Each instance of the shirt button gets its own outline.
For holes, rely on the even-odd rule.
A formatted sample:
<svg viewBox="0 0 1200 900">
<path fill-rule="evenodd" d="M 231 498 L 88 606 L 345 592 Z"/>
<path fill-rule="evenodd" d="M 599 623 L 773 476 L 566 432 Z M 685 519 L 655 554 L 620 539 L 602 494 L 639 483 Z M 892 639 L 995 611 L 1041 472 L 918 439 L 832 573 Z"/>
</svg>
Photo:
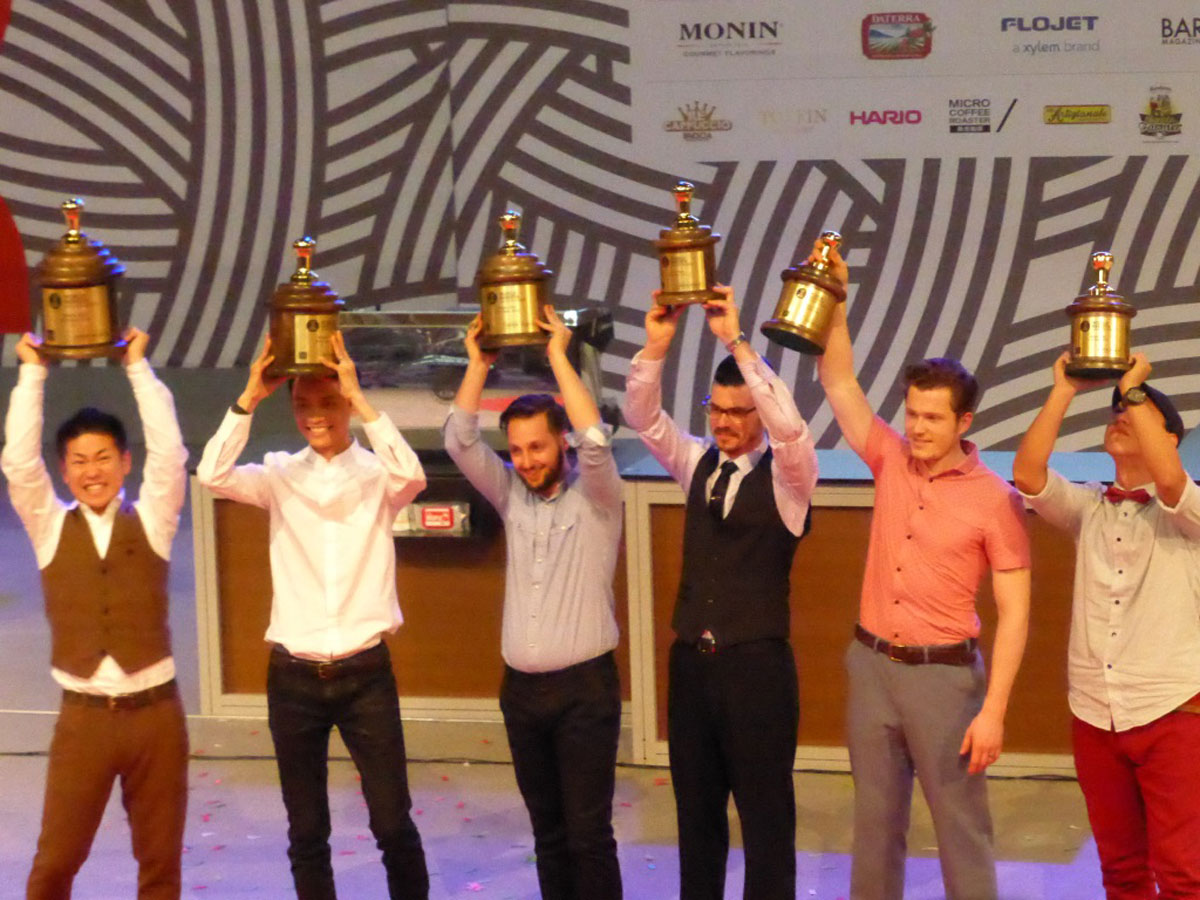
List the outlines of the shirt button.
<svg viewBox="0 0 1200 900">
<path fill-rule="evenodd" d="M 901 572 L 901 567 L 897 566 L 896 569 L 897 572 Z"/>
<path fill-rule="evenodd" d="M 1116 539 L 1117 542 L 1121 542 L 1122 540 L 1122 538 L 1118 537 Z"/>
<path fill-rule="evenodd" d="M 913 535 L 909 534 L 907 536 L 906 534 L 906 539 L 912 540 L 912 536 Z"/>
<path fill-rule="evenodd" d="M 1120 601 L 1119 599 L 1114 601 L 1115 605 L 1120 605 Z"/>
<path fill-rule="evenodd" d="M 900 603 L 900 601 L 899 600 L 895 600 L 894 603 L 894 605 L 899 605 Z"/>
<path fill-rule="evenodd" d="M 1112 664 L 1107 664 L 1106 668 L 1110 670 L 1112 669 Z"/>
<path fill-rule="evenodd" d="M 924 510 L 925 507 L 923 505 L 919 505 L 918 508 L 920 510 Z"/>
<path fill-rule="evenodd" d="M 1118 569 L 1117 572 L 1117 574 L 1123 574 L 1123 569 Z"/>
</svg>

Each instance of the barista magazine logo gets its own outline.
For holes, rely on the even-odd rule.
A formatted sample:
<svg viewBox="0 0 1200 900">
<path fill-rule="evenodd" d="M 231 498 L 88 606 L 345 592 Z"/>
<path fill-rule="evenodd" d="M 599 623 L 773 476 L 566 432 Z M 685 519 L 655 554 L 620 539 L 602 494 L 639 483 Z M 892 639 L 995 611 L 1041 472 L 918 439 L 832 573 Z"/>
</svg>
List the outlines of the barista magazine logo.
<svg viewBox="0 0 1200 900">
<path fill-rule="evenodd" d="M 666 121 L 663 127 L 665 131 L 681 133 L 685 141 L 710 141 L 714 132 L 732 131 L 733 125 L 730 120 L 716 117 L 716 106 L 698 101 L 693 102 L 678 108 L 679 118 Z"/>
<path fill-rule="evenodd" d="M 1166 45 L 1200 45 L 1200 17 L 1190 17 L 1172 18 L 1162 17 L 1161 22 L 1161 44 Z"/>
<path fill-rule="evenodd" d="M 1164 85 L 1150 87 L 1150 95 L 1146 106 L 1140 116 L 1139 131 L 1144 137 L 1157 141 L 1180 135 L 1182 131 L 1182 114 L 1176 110 L 1171 95 L 1172 88 Z"/>
<path fill-rule="evenodd" d="M 933 23 L 927 14 L 915 12 L 872 13 L 862 19 L 862 53 L 869 59 L 882 60 L 920 59 L 928 56 L 932 50 Z"/>
</svg>

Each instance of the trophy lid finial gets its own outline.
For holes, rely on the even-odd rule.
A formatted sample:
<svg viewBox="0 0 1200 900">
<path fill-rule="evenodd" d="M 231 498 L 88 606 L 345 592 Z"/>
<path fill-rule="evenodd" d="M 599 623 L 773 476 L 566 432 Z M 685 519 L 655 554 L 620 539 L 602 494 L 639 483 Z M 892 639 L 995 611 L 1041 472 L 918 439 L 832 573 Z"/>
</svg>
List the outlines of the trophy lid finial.
<svg viewBox="0 0 1200 900">
<path fill-rule="evenodd" d="M 673 191 L 678 210 L 677 226 L 683 226 L 696 225 L 699 220 L 690 212 L 690 208 L 695 189 L 693 184 L 685 180 L 681 180 L 676 183 Z"/>
<path fill-rule="evenodd" d="M 519 243 L 521 220 L 521 213 L 510 210 L 499 216 L 498 221 L 505 241 L 499 250 L 503 255 L 515 255 L 525 250 L 524 246 Z"/>
<path fill-rule="evenodd" d="M 61 207 L 67 224 L 68 230 L 64 238 L 69 243 L 79 242 L 82 238 L 80 227 L 81 210 L 86 206 L 82 198 L 70 198 L 62 203 Z"/>
<path fill-rule="evenodd" d="M 1109 291 L 1108 274 L 1112 267 L 1114 258 L 1111 251 L 1101 251 L 1092 254 L 1092 266 L 1096 273 L 1097 283 L 1092 287 L 1091 292 L 1096 295 L 1107 295 Z"/>
<path fill-rule="evenodd" d="M 820 237 L 823 245 L 821 250 L 822 260 L 827 260 L 831 250 L 839 247 L 842 241 L 842 237 L 840 233 L 834 230 L 825 230 Z"/>
<path fill-rule="evenodd" d="M 307 235 L 293 242 L 293 247 L 297 256 L 297 268 L 290 279 L 294 282 L 301 283 L 313 282 L 318 276 L 311 268 L 312 255 L 318 242 L 312 237 Z"/>
</svg>

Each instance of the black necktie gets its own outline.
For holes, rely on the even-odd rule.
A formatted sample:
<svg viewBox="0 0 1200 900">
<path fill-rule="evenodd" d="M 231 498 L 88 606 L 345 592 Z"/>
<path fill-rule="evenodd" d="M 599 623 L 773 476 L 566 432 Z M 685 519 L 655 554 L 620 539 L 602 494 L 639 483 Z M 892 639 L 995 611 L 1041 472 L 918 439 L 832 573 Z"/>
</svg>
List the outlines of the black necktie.
<svg viewBox="0 0 1200 900">
<path fill-rule="evenodd" d="M 732 461 L 727 461 L 720 466 L 720 474 L 713 486 L 708 504 L 708 508 L 711 515 L 718 519 L 723 519 L 726 493 L 733 473 L 737 470 L 737 465 Z"/>
</svg>

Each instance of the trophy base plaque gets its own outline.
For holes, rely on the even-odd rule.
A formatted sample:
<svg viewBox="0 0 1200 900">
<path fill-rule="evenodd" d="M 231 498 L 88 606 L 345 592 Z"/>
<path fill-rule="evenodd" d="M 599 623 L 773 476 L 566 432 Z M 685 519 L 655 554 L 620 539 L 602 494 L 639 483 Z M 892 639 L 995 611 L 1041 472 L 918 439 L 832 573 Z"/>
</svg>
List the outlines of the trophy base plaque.
<svg viewBox="0 0 1200 900">
<path fill-rule="evenodd" d="M 811 331 L 777 319 L 770 319 L 760 327 L 760 332 L 773 342 L 790 349 L 809 355 L 820 355 L 824 353 L 825 347 L 820 341 L 820 335 Z"/>
<path fill-rule="evenodd" d="M 1085 359 L 1069 361 L 1065 367 L 1065 373 L 1070 377 L 1079 379 L 1100 381 L 1114 379 L 1118 379 L 1133 366 L 1131 362 L 1112 359 Z"/>
<path fill-rule="evenodd" d="M 540 329 L 537 333 L 527 332 L 515 334 L 500 334 L 492 335 L 482 334 L 478 340 L 479 345 L 482 350 L 490 352 L 512 347 L 531 346 L 544 346 L 548 344 L 550 335 Z"/>
<path fill-rule="evenodd" d="M 670 307 L 692 304 L 699 304 L 722 299 L 722 295 L 710 290 L 696 290 L 675 292 L 660 291 L 656 301 L 657 306 Z"/>
<path fill-rule="evenodd" d="M 126 340 L 122 339 L 115 342 L 108 342 L 100 344 L 78 345 L 51 345 L 43 342 L 38 348 L 39 354 L 45 359 L 53 361 L 93 359 L 120 359 L 124 354 L 127 344 Z"/>
</svg>

